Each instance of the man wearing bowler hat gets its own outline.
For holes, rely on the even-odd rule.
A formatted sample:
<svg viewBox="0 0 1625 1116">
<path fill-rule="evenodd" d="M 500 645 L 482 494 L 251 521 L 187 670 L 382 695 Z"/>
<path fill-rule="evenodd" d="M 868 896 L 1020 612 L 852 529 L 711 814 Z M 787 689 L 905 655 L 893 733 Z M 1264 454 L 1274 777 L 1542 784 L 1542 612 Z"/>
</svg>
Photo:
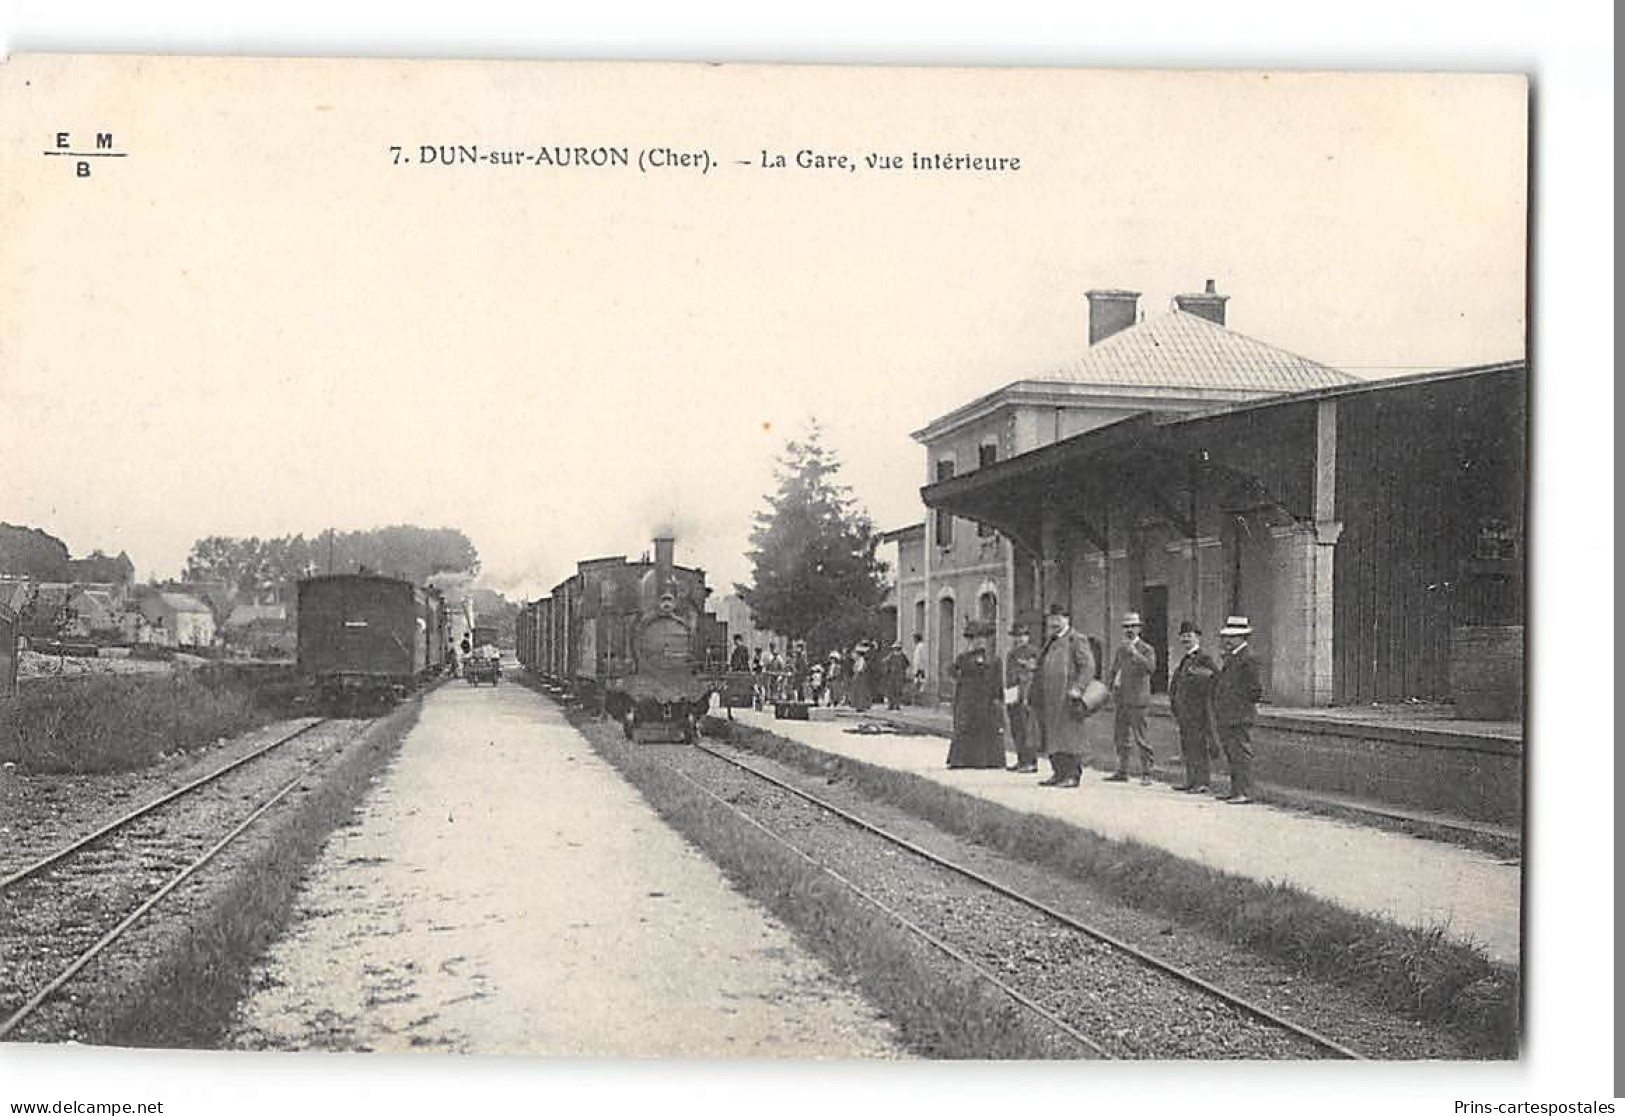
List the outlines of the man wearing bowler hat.
<svg viewBox="0 0 1625 1116">
<path fill-rule="evenodd" d="M 1016 761 L 1008 770 L 1023 773 L 1032 773 L 1037 771 L 1037 756 L 1034 738 L 1036 730 L 1030 723 L 1031 714 L 1029 703 L 1032 680 L 1038 664 L 1038 649 L 1031 644 L 1029 625 L 1018 622 L 1010 629 L 1012 644 L 1006 656 L 1004 701 L 1010 736 L 1016 752 Z"/>
<path fill-rule="evenodd" d="M 1209 652 L 1201 647 L 1202 630 L 1190 620 L 1181 623 L 1178 636 L 1185 653 L 1170 676 L 1168 692 L 1170 705 L 1178 726 L 1186 779 L 1178 790 L 1195 793 L 1205 793 L 1211 788 L 1210 753 L 1217 748 L 1212 701 L 1213 684 L 1220 668 Z"/>
<path fill-rule="evenodd" d="M 1142 785 L 1149 785 L 1155 757 L 1146 739 L 1146 720 L 1150 697 L 1150 678 L 1156 667 L 1155 649 L 1142 639 L 1143 622 L 1139 612 L 1130 611 L 1122 618 L 1123 641 L 1117 649 L 1111 667 L 1109 685 L 1114 701 L 1114 743 L 1117 754 L 1117 770 L 1106 781 L 1127 782 L 1130 751 L 1138 752 Z"/>
<path fill-rule="evenodd" d="M 1249 652 L 1248 641 L 1252 631 L 1247 617 L 1231 615 L 1220 632 L 1224 655 L 1222 667 L 1214 683 L 1213 705 L 1219 740 L 1225 754 L 1230 773 L 1230 792 L 1219 797 L 1233 804 L 1242 805 L 1252 801 L 1250 728 L 1256 717 L 1256 705 L 1263 695 L 1257 664 Z"/>
<path fill-rule="evenodd" d="M 1046 624 L 1048 635 L 1040 652 L 1029 694 L 1029 704 L 1040 735 L 1040 748 L 1049 758 L 1054 774 L 1038 785 L 1077 788 L 1080 784 L 1083 759 L 1087 747 L 1084 719 L 1087 715 L 1084 689 L 1095 673 L 1095 663 L 1086 638 L 1071 627 L 1069 611 L 1058 603 L 1050 606 Z"/>
</svg>

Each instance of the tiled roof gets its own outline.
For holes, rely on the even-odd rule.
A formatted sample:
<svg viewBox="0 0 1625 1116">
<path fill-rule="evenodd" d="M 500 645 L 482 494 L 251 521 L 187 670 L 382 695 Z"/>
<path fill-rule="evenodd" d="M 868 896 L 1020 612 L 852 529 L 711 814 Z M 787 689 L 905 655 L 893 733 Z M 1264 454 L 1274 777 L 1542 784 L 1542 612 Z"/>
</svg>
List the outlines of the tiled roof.
<svg viewBox="0 0 1625 1116">
<path fill-rule="evenodd" d="M 241 604 L 234 607 L 227 620 L 227 627 L 235 627 L 250 624 L 258 621 L 283 622 L 287 621 L 287 610 L 285 605 L 257 605 Z"/>
<path fill-rule="evenodd" d="M 191 613 L 209 613 L 210 609 L 200 601 L 188 594 L 173 592 L 160 592 L 158 596 L 164 604 L 178 613 L 182 612 Z"/>
<path fill-rule="evenodd" d="M 1284 393 L 1360 382 L 1357 377 L 1242 335 L 1194 314 L 1174 310 L 1123 330 L 1090 347 L 1074 364 L 1033 378 L 1089 384 Z"/>
</svg>

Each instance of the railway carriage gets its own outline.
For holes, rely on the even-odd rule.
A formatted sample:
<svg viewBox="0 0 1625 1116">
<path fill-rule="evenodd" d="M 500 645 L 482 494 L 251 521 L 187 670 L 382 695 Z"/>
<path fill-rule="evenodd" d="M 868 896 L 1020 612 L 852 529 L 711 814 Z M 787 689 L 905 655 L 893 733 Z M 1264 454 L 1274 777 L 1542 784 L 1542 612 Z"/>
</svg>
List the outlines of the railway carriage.
<svg viewBox="0 0 1625 1116">
<path fill-rule="evenodd" d="M 431 629 L 437 611 L 426 593 L 403 579 L 360 573 L 321 576 L 300 581 L 298 587 L 297 672 L 324 706 L 341 708 L 394 701 L 408 693 L 431 671 Z"/>
</svg>

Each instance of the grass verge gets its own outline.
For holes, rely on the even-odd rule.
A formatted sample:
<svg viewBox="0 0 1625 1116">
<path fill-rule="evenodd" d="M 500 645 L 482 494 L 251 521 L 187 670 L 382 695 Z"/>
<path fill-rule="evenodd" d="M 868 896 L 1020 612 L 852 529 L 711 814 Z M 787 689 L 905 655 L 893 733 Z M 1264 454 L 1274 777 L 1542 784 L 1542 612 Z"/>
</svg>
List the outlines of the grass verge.
<svg viewBox="0 0 1625 1116">
<path fill-rule="evenodd" d="M 1078 1050 L 991 985 L 950 960 L 838 882 L 701 792 L 664 764 L 655 751 L 625 742 L 617 725 L 574 712 L 570 718 L 596 751 L 634 785 L 665 821 L 714 861 L 739 891 L 772 912 L 839 977 L 854 986 L 892 1021 L 904 1046 L 917 1056 L 944 1059 L 1028 1059 L 1077 1057 Z"/>
<path fill-rule="evenodd" d="M 1485 1057 L 1517 1057 L 1519 1030 L 1519 976 L 1515 969 L 1491 961 L 1477 950 L 1449 940 L 1440 932 L 1401 927 L 1349 910 L 1286 885 L 1266 884 L 1206 867 L 1140 843 L 1105 838 L 1051 818 L 1025 814 L 913 775 L 833 755 L 736 722 L 714 723 L 735 744 L 821 778 L 844 780 L 862 793 L 988 848 L 1091 884 L 1125 904 L 1176 919 L 1288 965 L 1300 973 L 1354 989 L 1375 1005 L 1403 1016 L 1451 1028 Z"/>
<path fill-rule="evenodd" d="M 250 830 L 242 853 L 230 860 L 230 871 L 182 921 L 174 920 L 165 929 L 167 939 L 151 960 L 95 1012 L 99 1024 L 85 1041 L 122 1046 L 217 1048 L 255 960 L 287 924 L 298 882 L 333 830 L 351 818 L 372 780 L 391 758 L 419 715 L 421 700 L 413 699 L 379 720 L 314 776 L 314 785 L 289 806 L 271 811 L 261 823 L 265 828 L 256 838 Z"/>
<path fill-rule="evenodd" d="M 15 763 L 21 772 L 32 774 L 96 774 L 135 770 L 150 766 L 166 754 L 183 752 L 254 729 L 286 715 L 273 702 L 265 702 L 255 686 L 225 677 L 188 672 L 158 676 L 123 676 L 99 675 L 37 681 L 0 702 L 0 762 Z"/>
</svg>

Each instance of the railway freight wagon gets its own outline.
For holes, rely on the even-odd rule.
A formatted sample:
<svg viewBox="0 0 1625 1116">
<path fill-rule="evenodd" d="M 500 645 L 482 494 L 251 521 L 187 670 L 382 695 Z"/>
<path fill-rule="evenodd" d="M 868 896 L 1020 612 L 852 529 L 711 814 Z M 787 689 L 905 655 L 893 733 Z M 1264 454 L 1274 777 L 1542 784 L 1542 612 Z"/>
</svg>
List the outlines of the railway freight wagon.
<svg viewBox="0 0 1625 1116">
<path fill-rule="evenodd" d="M 522 603 L 515 618 L 515 655 L 523 670 L 534 673 L 535 669 L 534 645 L 536 618 L 538 602 Z"/>
<path fill-rule="evenodd" d="M 424 592 L 404 580 L 369 574 L 323 576 L 300 581 L 298 590 L 297 671 L 324 706 L 344 708 L 396 700 L 412 690 L 429 669 L 429 607 Z"/>
<path fill-rule="evenodd" d="M 446 606 L 443 594 L 433 587 L 423 590 L 424 608 L 424 622 L 426 637 L 426 673 L 431 676 L 437 676 L 444 672 L 448 644 Z"/>
</svg>

